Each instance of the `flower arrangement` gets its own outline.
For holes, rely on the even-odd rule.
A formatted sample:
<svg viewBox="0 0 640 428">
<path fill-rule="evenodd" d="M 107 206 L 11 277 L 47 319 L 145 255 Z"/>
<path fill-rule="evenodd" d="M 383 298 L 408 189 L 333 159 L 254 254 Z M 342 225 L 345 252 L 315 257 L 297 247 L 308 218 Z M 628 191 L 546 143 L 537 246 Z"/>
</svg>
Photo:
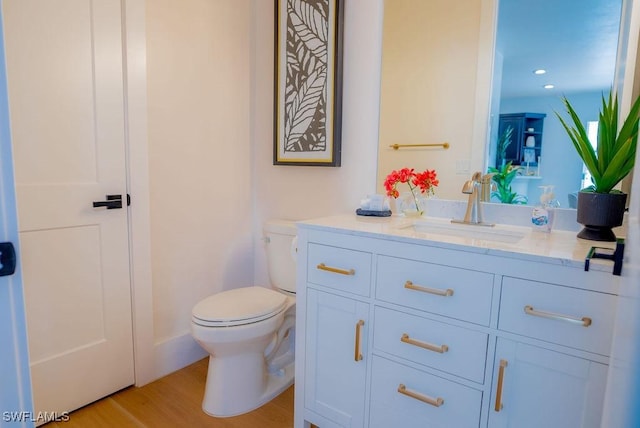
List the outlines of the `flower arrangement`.
<svg viewBox="0 0 640 428">
<path fill-rule="evenodd" d="M 387 195 L 394 198 L 398 198 L 400 194 L 396 187 L 400 183 L 406 183 L 408 186 L 413 197 L 417 212 L 421 212 L 416 195 L 416 190 L 423 194 L 433 195 L 435 186 L 436 187 L 440 184 L 435 170 L 426 170 L 417 174 L 413 168 L 401 168 L 403 169 L 393 171 L 385 178 L 384 185 Z"/>
</svg>

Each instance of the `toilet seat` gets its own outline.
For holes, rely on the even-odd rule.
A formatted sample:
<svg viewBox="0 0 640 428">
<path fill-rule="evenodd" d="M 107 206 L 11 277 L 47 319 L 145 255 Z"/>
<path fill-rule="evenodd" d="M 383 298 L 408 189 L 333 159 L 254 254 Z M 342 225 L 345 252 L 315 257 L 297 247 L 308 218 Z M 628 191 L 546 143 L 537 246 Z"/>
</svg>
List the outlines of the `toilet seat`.
<svg viewBox="0 0 640 428">
<path fill-rule="evenodd" d="M 210 327 L 228 327 L 249 324 L 267 319 L 283 311 L 287 304 L 287 296 L 266 288 L 253 286 L 240 288 L 226 291 L 210 296 L 201 301 L 193 308 L 192 315 L 193 322 L 200 325 Z"/>
</svg>

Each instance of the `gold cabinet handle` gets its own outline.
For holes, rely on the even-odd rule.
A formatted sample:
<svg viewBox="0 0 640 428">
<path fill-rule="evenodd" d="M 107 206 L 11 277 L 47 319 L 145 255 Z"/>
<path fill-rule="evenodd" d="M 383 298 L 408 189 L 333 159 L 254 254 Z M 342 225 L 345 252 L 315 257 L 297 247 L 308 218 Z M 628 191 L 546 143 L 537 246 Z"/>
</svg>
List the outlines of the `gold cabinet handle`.
<svg viewBox="0 0 640 428">
<path fill-rule="evenodd" d="M 410 338 L 407 333 L 403 333 L 400 340 L 405 343 L 406 343 L 435 352 L 439 353 L 443 353 L 448 352 L 449 349 L 447 345 L 445 344 L 439 346 L 435 345 L 425 342 Z"/>
<path fill-rule="evenodd" d="M 505 368 L 506 368 L 508 364 L 507 360 L 502 359 L 500 360 L 497 386 L 495 404 L 495 411 L 500 412 L 503 407 L 502 400 L 502 396 L 504 377 Z"/>
<path fill-rule="evenodd" d="M 455 290 L 449 289 L 444 290 L 415 285 L 409 280 L 405 282 L 404 288 L 413 290 L 427 293 L 446 297 L 453 296 Z"/>
<path fill-rule="evenodd" d="M 360 347 L 361 347 L 361 330 L 365 323 L 364 320 L 360 320 L 356 323 L 355 340 L 355 351 L 354 360 L 357 362 L 362 360 L 363 358 Z"/>
<path fill-rule="evenodd" d="M 444 403 L 444 399 L 440 397 L 435 398 L 435 399 L 422 394 L 410 390 L 406 388 L 405 384 L 399 384 L 397 391 L 402 394 L 418 400 L 431 405 L 435 407 L 439 407 Z"/>
<path fill-rule="evenodd" d="M 531 305 L 527 305 L 523 308 L 526 314 L 540 317 L 558 320 L 581 325 L 585 327 L 589 327 L 592 323 L 592 319 L 588 317 L 577 318 L 572 316 L 537 310 L 535 310 Z"/>
<path fill-rule="evenodd" d="M 355 275 L 355 270 L 353 269 L 348 269 L 350 270 L 343 269 L 327 266 L 323 263 L 321 263 L 317 265 L 317 269 L 331 272 L 344 275 Z"/>
</svg>

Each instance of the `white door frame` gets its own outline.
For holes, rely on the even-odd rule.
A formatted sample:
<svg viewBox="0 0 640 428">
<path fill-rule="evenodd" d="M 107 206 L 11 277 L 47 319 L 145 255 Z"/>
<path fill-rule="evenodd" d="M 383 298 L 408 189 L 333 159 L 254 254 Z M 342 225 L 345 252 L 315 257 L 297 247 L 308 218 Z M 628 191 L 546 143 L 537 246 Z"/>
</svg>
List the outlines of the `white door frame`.
<svg viewBox="0 0 640 428">
<path fill-rule="evenodd" d="M 123 20 L 125 107 L 125 121 L 127 160 L 127 190 L 132 198 L 129 210 L 129 234 L 134 353 L 135 384 L 141 386 L 158 378 L 154 355 L 153 303 L 152 292 L 150 215 L 148 143 L 147 134 L 146 42 L 145 0 L 122 0 Z"/>
<path fill-rule="evenodd" d="M 2 383 L 0 390 L 0 425 L 33 427 L 33 407 L 30 377 L 25 307 L 19 256 L 14 275 L 0 277 L 0 343 L 3 343 L 3 350 L 0 354 L 0 376 Z M 3 24 L 1 9 L 2 4 L 0 0 L 0 241 L 8 241 L 13 243 L 17 254 L 19 254 L 19 243 L 13 163 L 9 119 Z"/>
<path fill-rule="evenodd" d="M 640 422 L 640 411 L 637 405 L 640 395 L 640 290 L 638 286 L 640 278 L 640 150 L 637 150 L 631 193 L 631 204 L 628 216 L 628 232 L 626 238 L 625 255 L 618 299 L 616 319 L 614 330 L 602 423 L 601 427 L 637 427 Z M 623 45 L 628 52 L 625 68 L 636 72 L 624 74 L 622 86 L 621 112 L 623 116 L 627 114 L 634 99 L 640 95 L 640 90 L 636 89 L 638 72 L 637 63 L 639 51 L 639 41 L 637 37 L 630 37 Z M 638 35 L 640 28 L 640 0 L 629 0 L 623 3 L 623 16 L 627 19 L 622 23 L 629 28 L 629 34 Z"/>
</svg>

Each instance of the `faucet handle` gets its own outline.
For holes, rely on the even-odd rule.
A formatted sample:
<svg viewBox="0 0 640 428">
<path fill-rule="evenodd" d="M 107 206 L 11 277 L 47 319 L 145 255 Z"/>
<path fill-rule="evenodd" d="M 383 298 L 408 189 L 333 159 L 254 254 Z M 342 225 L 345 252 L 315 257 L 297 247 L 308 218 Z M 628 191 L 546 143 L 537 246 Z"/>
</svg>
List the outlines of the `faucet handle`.
<svg viewBox="0 0 640 428">
<path fill-rule="evenodd" d="M 482 176 L 482 181 L 485 182 L 489 182 L 493 179 L 491 178 L 497 173 L 487 173 Z"/>
</svg>

